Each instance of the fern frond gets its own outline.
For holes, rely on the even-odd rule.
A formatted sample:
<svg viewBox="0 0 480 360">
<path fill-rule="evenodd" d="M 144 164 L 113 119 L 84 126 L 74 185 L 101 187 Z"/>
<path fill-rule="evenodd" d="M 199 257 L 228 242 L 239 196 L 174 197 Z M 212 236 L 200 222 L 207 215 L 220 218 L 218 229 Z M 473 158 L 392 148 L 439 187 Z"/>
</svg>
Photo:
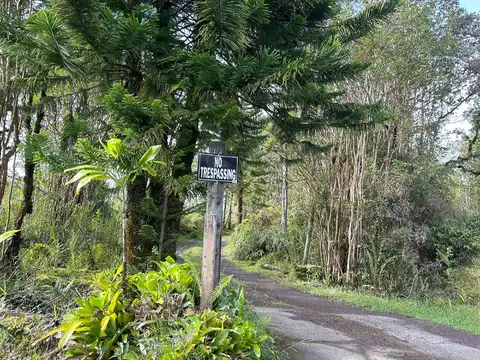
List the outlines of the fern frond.
<svg viewBox="0 0 480 360">
<path fill-rule="evenodd" d="M 222 295 L 225 289 L 230 283 L 232 281 L 233 275 L 229 275 L 222 278 L 221 279 L 218 285 L 217 285 L 212 293 L 211 298 L 210 300 L 212 304 L 216 302 Z"/>
</svg>

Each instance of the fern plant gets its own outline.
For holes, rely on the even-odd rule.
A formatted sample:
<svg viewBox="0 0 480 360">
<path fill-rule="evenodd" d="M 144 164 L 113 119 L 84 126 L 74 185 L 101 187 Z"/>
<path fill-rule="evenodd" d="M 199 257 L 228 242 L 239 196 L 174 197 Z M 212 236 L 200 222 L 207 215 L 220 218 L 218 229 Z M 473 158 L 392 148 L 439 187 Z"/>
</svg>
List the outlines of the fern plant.
<svg viewBox="0 0 480 360">
<path fill-rule="evenodd" d="M 225 276 L 221 278 L 218 284 L 213 291 L 210 300 L 213 305 L 221 296 L 222 296 L 224 291 L 230 283 L 232 281 L 233 275 L 228 275 L 230 276 Z"/>
</svg>

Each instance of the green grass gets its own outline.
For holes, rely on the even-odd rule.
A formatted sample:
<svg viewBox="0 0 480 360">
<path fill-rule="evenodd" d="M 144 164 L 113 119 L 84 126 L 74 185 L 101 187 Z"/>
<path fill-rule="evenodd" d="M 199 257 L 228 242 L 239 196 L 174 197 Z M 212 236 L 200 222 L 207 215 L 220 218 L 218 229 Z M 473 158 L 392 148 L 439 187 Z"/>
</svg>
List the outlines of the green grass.
<svg viewBox="0 0 480 360">
<path fill-rule="evenodd" d="M 400 314 L 449 326 L 475 334 L 480 334 L 480 308 L 478 307 L 456 303 L 443 299 L 424 301 L 412 299 L 389 297 L 382 297 L 370 294 L 361 293 L 356 291 L 343 288 L 323 285 L 312 285 L 302 281 L 293 278 L 291 274 L 286 274 L 281 271 L 269 270 L 262 268 L 260 264 L 249 261 L 242 261 L 234 260 L 231 255 L 231 250 L 228 245 L 223 251 L 225 257 L 239 268 L 245 271 L 258 273 L 275 280 L 284 286 L 291 287 L 303 292 L 325 297 L 350 305 L 356 306 L 375 311 L 389 313 Z"/>
<path fill-rule="evenodd" d="M 177 244 L 182 247 L 183 246 L 188 245 L 203 238 L 203 234 L 199 233 L 191 232 L 190 233 L 179 235 L 176 238 Z"/>
<path fill-rule="evenodd" d="M 185 251 L 183 255 L 181 255 L 185 260 L 197 264 L 201 265 L 203 248 L 202 249 L 202 245 L 197 245 L 192 247 Z"/>
</svg>

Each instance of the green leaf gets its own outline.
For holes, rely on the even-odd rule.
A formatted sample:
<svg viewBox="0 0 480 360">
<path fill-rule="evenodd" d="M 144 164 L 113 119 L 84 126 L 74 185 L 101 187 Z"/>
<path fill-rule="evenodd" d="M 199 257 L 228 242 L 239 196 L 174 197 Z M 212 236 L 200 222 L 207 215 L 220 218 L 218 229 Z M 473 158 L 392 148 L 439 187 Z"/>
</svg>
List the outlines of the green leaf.
<svg viewBox="0 0 480 360">
<path fill-rule="evenodd" d="M 261 350 L 259 345 L 257 344 L 253 344 L 252 347 L 254 351 L 255 355 L 257 358 L 261 358 Z"/>
<path fill-rule="evenodd" d="M 221 331 L 220 331 L 214 340 L 212 346 L 217 347 L 223 347 L 228 338 L 230 330 L 226 329 L 225 329 Z"/>
<path fill-rule="evenodd" d="M 97 175 L 106 176 L 105 172 L 98 170 L 88 169 L 84 169 L 86 170 L 80 170 L 73 178 L 69 180 L 66 184 L 69 184 L 74 183 L 86 176 L 88 175 L 95 176 Z"/>
<path fill-rule="evenodd" d="M 65 172 L 69 172 L 83 169 L 91 168 L 95 168 L 95 166 L 93 165 L 83 164 L 85 165 L 79 165 L 65 170 Z"/>
<path fill-rule="evenodd" d="M 111 316 L 109 315 L 108 315 L 104 317 L 101 322 L 101 331 L 103 331 L 107 328 L 108 324 L 109 321 Z"/>
<path fill-rule="evenodd" d="M 121 140 L 116 138 L 111 138 L 113 139 L 108 140 L 107 145 L 105 149 L 108 154 L 116 159 L 122 154 L 122 145 Z"/>
<path fill-rule="evenodd" d="M 11 230 L 6 232 L 1 235 L 0 236 L 0 243 L 9 239 L 16 233 L 20 231 L 21 230 Z"/>
<path fill-rule="evenodd" d="M 115 310 L 116 303 L 119 296 L 121 292 L 117 291 L 112 298 L 111 302 L 108 308 L 108 312 L 111 313 L 113 313 Z"/>
<path fill-rule="evenodd" d="M 138 359 L 134 352 L 128 352 L 127 354 L 123 354 L 122 356 L 122 360 L 136 360 Z"/>
<path fill-rule="evenodd" d="M 62 326 L 61 326 L 50 331 L 44 335 L 39 339 L 33 342 L 32 345 L 33 346 L 35 347 L 38 343 L 51 336 L 59 332 L 61 332 L 65 330 L 65 329 L 62 324 Z"/>
<path fill-rule="evenodd" d="M 78 327 L 82 324 L 83 324 L 83 320 L 79 320 L 73 322 L 66 327 L 64 332 L 58 344 L 58 348 L 63 348 L 68 341 L 69 341 L 72 335 Z"/>
<path fill-rule="evenodd" d="M 144 170 L 146 170 L 151 176 L 155 177 L 157 174 L 154 168 L 147 164 L 147 165 L 144 166 Z"/>
<path fill-rule="evenodd" d="M 151 146 L 142 156 L 136 165 L 136 170 L 145 169 L 146 171 L 145 167 L 148 163 L 154 160 L 156 156 L 161 150 L 161 146 L 159 145 L 154 145 L 156 146 Z"/>
<path fill-rule="evenodd" d="M 239 298 L 239 307 L 238 314 L 242 319 L 244 315 L 245 303 L 245 299 L 244 286 L 242 286 L 240 291 Z"/>
<path fill-rule="evenodd" d="M 120 265 L 116 271 L 114 275 L 113 279 L 116 279 L 123 271 L 123 265 Z"/>
<path fill-rule="evenodd" d="M 108 153 L 108 148 L 106 144 L 99 138 L 99 141 L 103 148 L 106 153 Z"/>
<path fill-rule="evenodd" d="M 77 182 L 79 180 L 88 174 L 85 170 L 81 170 L 76 174 L 66 183 L 67 185 L 73 183 Z"/>
<path fill-rule="evenodd" d="M 101 181 L 109 179 L 107 178 L 109 177 L 103 174 L 95 174 L 93 175 L 88 175 L 82 178 L 79 182 L 76 189 L 76 193 L 78 194 L 82 188 L 92 181 L 93 180 L 97 180 Z"/>
<path fill-rule="evenodd" d="M 153 226 L 149 225 L 142 225 L 140 230 L 139 233 L 141 235 L 145 238 L 152 242 L 156 242 L 158 239 L 158 235 Z"/>
</svg>

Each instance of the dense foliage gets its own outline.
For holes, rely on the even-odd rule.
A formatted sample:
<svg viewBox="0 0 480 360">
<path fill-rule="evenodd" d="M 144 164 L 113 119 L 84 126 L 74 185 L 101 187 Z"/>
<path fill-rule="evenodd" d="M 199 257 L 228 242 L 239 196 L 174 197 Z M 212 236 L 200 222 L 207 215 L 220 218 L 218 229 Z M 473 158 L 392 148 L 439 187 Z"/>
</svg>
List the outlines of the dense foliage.
<svg viewBox="0 0 480 360">
<path fill-rule="evenodd" d="M 180 240 L 202 237 L 205 185 L 195 180 L 196 153 L 205 150 L 211 140 L 223 140 L 228 153 L 240 156 L 239 183 L 227 186 L 222 210 L 224 227 L 232 231 L 231 242 L 234 258 L 282 267 L 282 271 L 316 286 L 340 286 L 376 294 L 480 304 L 479 281 L 480 230 L 479 143 L 480 17 L 461 8 L 457 0 L 157 0 L 5 1 L 0 6 L 0 220 L 4 234 L 0 239 L 0 346 L 14 358 L 56 356 L 182 359 L 268 358 L 272 344 L 264 326 L 244 304 L 243 290 L 220 286 L 212 310 L 198 310 L 198 280 L 193 267 L 174 263 Z M 56 330 L 45 341 L 32 343 L 56 325 Z M 123 278 L 112 273 L 121 264 Z"/>
<path fill-rule="evenodd" d="M 0 329 L 1 343 L 7 346 L 12 356 L 41 356 L 41 349 L 52 349 L 52 344 L 57 342 L 63 358 L 76 358 L 80 356 L 86 359 L 111 358 L 132 359 L 238 359 L 277 358 L 272 340 L 265 326 L 245 303 L 243 289 L 228 284 L 232 278 L 225 278 L 216 289 L 214 295 L 215 308 L 198 312 L 199 289 L 194 268 L 189 264 L 178 265 L 170 257 L 165 262 L 155 263 L 156 270 L 136 273 L 128 277 L 128 287 L 122 287 L 120 268 L 116 273 L 104 272 L 95 277 L 93 293 L 85 297 L 77 298 L 75 308 L 65 316 L 64 320 L 57 328 L 43 335 L 40 330 L 52 324 L 40 325 L 40 319 L 24 319 L 13 316 L 8 317 Z M 50 339 L 59 333 L 58 342 Z"/>
<path fill-rule="evenodd" d="M 280 264 L 288 271 L 314 283 L 334 284 L 384 294 L 426 298 L 444 297 L 476 305 L 480 302 L 479 296 L 464 296 L 467 282 L 472 289 L 478 287 L 478 277 L 471 267 L 478 257 L 480 241 L 478 230 L 478 113 L 475 109 L 478 98 L 479 15 L 466 13 L 455 1 L 404 1 L 389 22 L 356 43 L 352 48 L 352 58 L 372 64 L 365 72 L 338 87 L 349 101 L 367 104 L 382 100 L 390 111 L 390 118 L 383 124 L 364 129 L 324 129 L 297 136 L 297 142 L 280 148 L 270 135 L 246 162 L 249 172 L 245 172 L 245 192 L 231 202 L 245 201 L 246 208 L 240 211 L 246 219 L 233 235 L 233 255 L 238 259 Z M 452 133 L 449 121 L 459 122 L 463 119 L 463 124 L 472 123 L 472 131 L 461 129 Z M 345 16 L 356 11 L 356 1 L 346 1 Z M 282 169 L 276 161 L 277 154 L 287 159 Z M 318 149 L 302 146 L 303 141 L 316 144 Z M 459 273 L 465 276 L 460 285 Z"/>
</svg>

